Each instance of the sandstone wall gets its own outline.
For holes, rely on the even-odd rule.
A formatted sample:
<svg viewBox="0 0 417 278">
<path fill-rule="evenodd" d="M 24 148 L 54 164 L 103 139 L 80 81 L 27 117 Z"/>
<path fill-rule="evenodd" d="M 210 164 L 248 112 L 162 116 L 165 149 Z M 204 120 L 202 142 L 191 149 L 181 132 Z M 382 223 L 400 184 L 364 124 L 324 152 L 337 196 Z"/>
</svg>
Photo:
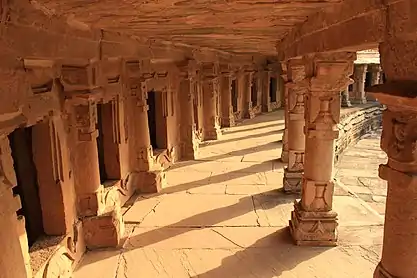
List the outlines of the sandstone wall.
<svg viewBox="0 0 417 278">
<path fill-rule="evenodd" d="M 369 131 L 377 129 L 381 127 L 382 119 L 382 106 L 378 104 L 368 104 L 343 110 L 339 126 L 339 137 L 336 142 L 335 151 L 335 164 L 339 159 L 339 157 L 349 145 L 356 143 L 360 138 L 363 135 L 369 132 Z"/>
</svg>

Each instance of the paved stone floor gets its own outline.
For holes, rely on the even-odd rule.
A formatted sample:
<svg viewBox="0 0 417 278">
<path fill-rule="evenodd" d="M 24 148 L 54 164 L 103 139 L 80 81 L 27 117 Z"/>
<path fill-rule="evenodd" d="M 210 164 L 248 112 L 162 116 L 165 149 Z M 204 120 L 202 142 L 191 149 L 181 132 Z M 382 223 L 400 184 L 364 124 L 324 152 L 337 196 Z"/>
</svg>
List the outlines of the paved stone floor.
<svg viewBox="0 0 417 278">
<path fill-rule="evenodd" d="M 121 249 L 96 251 L 87 253 L 75 274 L 76 278 L 101 278 L 206 277 L 210 278 L 251 277 L 271 278 L 276 277 L 360 278 L 371 277 L 381 252 L 383 218 L 376 211 L 378 207 L 372 205 L 382 200 L 383 192 L 377 189 L 381 184 L 376 179 L 376 160 L 374 169 L 367 160 L 375 153 L 381 155 L 373 141 L 362 140 L 357 146 L 350 149 L 342 159 L 340 169 L 337 174 L 340 180 L 346 183 L 337 186 L 334 199 L 334 210 L 339 213 L 339 246 L 332 248 L 299 247 L 292 244 L 287 228 L 293 201 L 298 196 L 282 194 L 283 164 L 277 159 L 280 155 L 283 124 L 282 111 L 261 116 L 225 131 L 221 140 L 207 143 L 202 147 L 197 161 L 179 163 L 167 172 L 169 185 L 161 194 L 150 196 L 138 196 L 125 211 L 124 218 L 127 224 L 126 238 Z M 357 165 L 356 153 L 364 156 L 363 166 Z M 369 147 L 369 153 L 362 150 Z"/>
</svg>

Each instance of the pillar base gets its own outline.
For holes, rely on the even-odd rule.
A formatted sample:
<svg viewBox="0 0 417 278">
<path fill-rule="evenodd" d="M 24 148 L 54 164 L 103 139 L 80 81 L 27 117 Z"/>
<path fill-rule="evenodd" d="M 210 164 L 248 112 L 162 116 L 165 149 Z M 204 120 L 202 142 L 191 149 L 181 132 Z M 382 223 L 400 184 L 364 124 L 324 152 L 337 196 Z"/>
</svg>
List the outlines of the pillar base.
<svg viewBox="0 0 417 278">
<path fill-rule="evenodd" d="M 361 98 L 363 99 L 354 99 L 350 102 L 352 103 L 355 104 L 365 104 L 367 103 L 367 99 L 365 98 Z"/>
<path fill-rule="evenodd" d="M 139 172 L 132 174 L 133 178 L 135 179 L 134 182 L 136 185 L 136 191 L 139 193 L 157 193 L 161 191 L 164 186 L 166 182 L 166 178 L 165 173 L 164 171 L 150 171 L 146 172 Z"/>
<path fill-rule="evenodd" d="M 373 278 L 394 278 L 394 276 L 393 276 L 386 271 L 381 264 L 380 262 L 377 266 L 373 276 Z"/>
<path fill-rule="evenodd" d="M 304 211 L 301 206 L 300 202 L 295 201 L 294 206 L 294 211 L 292 211 L 291 218 L 289 226 L 292 237 L 296 245 L 319 246 L 337 246 L 337 233 L 336 229 L 338 225 L 337 220 L 337 213 L 332 211 L 328 212 L 316 212 Z"/>
<path fill-rule="evenodd" d="M 299 193 L 301 192 L 302 184 L 302 177 L 303 171 L 289 171 L 288 168 L 284 168 L 283 188 L 286 193 Z"/>
<path fill-rule="evenodd" d="M 267 104 L 262 105 L 262 110 L 260 111 L 265 112 L 271 112 L 272 110 L 271 106 L 269 103 Z"/>
<path fill-rule="evenodd" d="M 78 207 L 78 215 L 81 217 L 97 216 L 103 209 L 101 200 L 102 198 L 102 190 L 97 191 L 90 194 L 84 194 L 77 197 Z"/>
<path fill-rule="evenodd" d="M 224 127 L 231 127 L 235 126 L 235 120 L 233 114 L 232 116 L 226 117 L 222 117 L 221 120 L 221 126 Z"/>
<path fill-rule="evenodd" d="M 352 103 L 349 101 L 344 101 L 341 103 L 341 107 L 346 107 L 344 108 L 348 107 L 352 107 Z"/>
<path fill-rule="evenodd" d="M 202 141 L 217 140 L 220 136 L 220 130 L 216 127 L 217 128 L 209 129 L 203 129 L 202 140 Z"/>
<path fill-rule="evenodd" d="M 108 247 L 116 247 L 120 244 L 120 240 L 124 233 L 124 224 L 120 209 L 116 209 L 105 214 L 98 216 L 87 217 L 83 219 L 83 226 L 84 238 L 87 248 L 92 249 Z"/>
</svg>

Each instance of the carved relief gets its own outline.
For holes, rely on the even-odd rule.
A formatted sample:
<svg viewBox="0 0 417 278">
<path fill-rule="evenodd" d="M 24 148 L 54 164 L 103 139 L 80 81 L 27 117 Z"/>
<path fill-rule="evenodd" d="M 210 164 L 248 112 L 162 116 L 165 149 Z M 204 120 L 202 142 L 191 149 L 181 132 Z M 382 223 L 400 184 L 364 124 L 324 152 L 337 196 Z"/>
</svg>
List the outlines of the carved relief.
<svg viewBox="0 0 417 278">
<path fill-rule="evenodd" d="M 96 138 L 96 134 L 97 112 L 96 103 L 91 102 L 87 105 L 74 105 L 75 126 L 78 130 L 78 140 L 83 141 L 90 141 Z"/>
<path fill-rule="evenodd" d="M 61 66 L 61 71 L 60 80 L 66 93 L 74 92 L 83 93 L 91 93 L 91 91 L 99 86 L 99 71 L 98 64 L 96 63 L 85 61 L 87 62 L 64 62 Z"/>
<path fill-rule="evenodd" d="M 389 158 L 398 162 L 405 163 L 417 164 L 417 118 L 415 113 L 398 111 L 398 112 L 388 110 L 383 113 L 383 129 L 381 141 L 381 148 L 388 154 Z"/>
</svg>

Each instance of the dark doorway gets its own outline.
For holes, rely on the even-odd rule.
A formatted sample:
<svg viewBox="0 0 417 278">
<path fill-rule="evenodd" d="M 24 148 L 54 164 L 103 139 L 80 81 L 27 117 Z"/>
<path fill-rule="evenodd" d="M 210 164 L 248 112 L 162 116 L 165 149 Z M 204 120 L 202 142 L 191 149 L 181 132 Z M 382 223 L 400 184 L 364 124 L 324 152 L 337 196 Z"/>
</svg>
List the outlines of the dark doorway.
<svg viewBox="0 0 417 278">
<path fill-rule="evenodd" d="M 372 73 L 370 72 L 366 72 L 365 84 L 365 88 L 367 88 L 371 86 Z"/>
<path fill-rule="evenodd" d="M 150 137 L 151 144 L 154 149 L 157 148 L 157 141 L 156 120 L 156 95 L 154 91 L 149 91 L 148 94 L 147 104 L 148 106 L 148 122 Z"/>
<path fill-rule="evenodd" d="M 252 106 L 257 106 L 258 103 L 257 96 L 258 89 L 257 78 L 253 78 L 252 82 L 251 91 L 251 98 Z"/>
<path fill-rule="evenodd" d="M 269 92 L 270 102 L 276 102 L 277 100 L 277 79 L 273 77 L 270 78 L 269 87 Z"/>
<path fill-rule="evenodd" d="M 150 138 L 151 144 L 153 149 L 167 149 L 167 138 L 166 109 L 166 105 L 164 105 L 164 97 L 166 103 L 166 92 L 155 91 L 153 90 L 148 92 L 147 104 L 148 106 L 148 122 Z"/>
<path fill-rule="evenodd" d="M 20 196 L 22 208 L 17 211 L 17 215 L 25 217 L 25 225 L 29 247 L 33 245 L 36 240 L 44 234 L 41 203 L 39 195 L 39 188 L 36 167 L 33 159 L 32 138 L 32 127 L 31 127 L 17 129 L 8 136 L 12 153 L 12 157 L 14 162 L 14 168 L 17 179 L 17 185 L 13 189 L 13 193 Z"/>
<path fill-rule="evenodd" d="M 233 112 L 237 112 L 238 110 L 238 99 L 237 90 L 236 81 L 234 78 L 231 83 L 231 94 L 232 102 Z"/>
<path fill-rule="evenodd" d="M 117 134 L 118 134 L 114 127 L 117 127 L 114 121 L 118 121 L 115 105 L 118 105 L 117 101 L 110 101 L 112 102 L 97 104 L 97 127 L 98 133 L 97 142 L 99 166 L 101 184 L 103 184 L 107 181 L 121 179 L 119 148 Z"/>
</svg>

